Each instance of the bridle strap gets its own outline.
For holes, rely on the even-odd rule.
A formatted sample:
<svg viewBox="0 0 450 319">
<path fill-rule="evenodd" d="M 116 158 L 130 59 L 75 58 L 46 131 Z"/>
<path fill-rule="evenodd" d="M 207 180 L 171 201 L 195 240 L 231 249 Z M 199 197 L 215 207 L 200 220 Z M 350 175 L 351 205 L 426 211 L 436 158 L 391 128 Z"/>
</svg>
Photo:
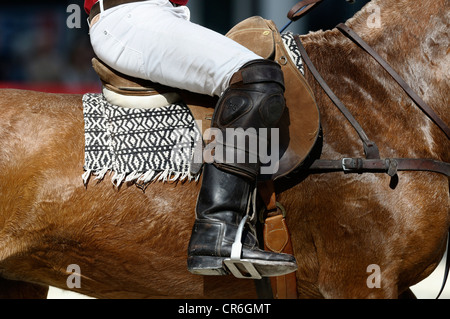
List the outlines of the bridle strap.
<svg viewBox="0 0 450 319">
<path fill-rule="evenodd" d="M 337 25 L 338 30 L 357 44 L 376 60 L 391 76 L 401 87 L 405 92 L 426 115 L 446 134 L 447 138 L 450 138 L 450 129 L 435 112 L 432 108 L 425 103 L 411 88 L 391 66 L 373 49 L 365 42 L 349 27 L 343 23 Z"/>
<path fill-rule="evenodd" d="M 324 0 L 304 0 L 299 2 L 295 5 L 292 8 L 288 13 L 287 16 L 291 21 L 296 21 L 298 20 L 304 15 L 312 9 L 321 2 Z"/>
<path fill-rule="evenodd" d="M 370 140 L 365 132 L 361 126 L 356 120 L 351 113 L 338 97 L 334 93 L 323 78 L 315 67 L 313 63 L 310 59 L 300 39 L 299 35 L 295 35 L 294 38 L 303 59 L 309 70 L 313 75 L 322 88 L 333 102 L 347 119 L 356 131 L 363 143 L 366 156 L 366 158 L 371 159 L 375 159 L 380 158 L 379 152 L 378 148 L 374 142 Z"/>
</svg>

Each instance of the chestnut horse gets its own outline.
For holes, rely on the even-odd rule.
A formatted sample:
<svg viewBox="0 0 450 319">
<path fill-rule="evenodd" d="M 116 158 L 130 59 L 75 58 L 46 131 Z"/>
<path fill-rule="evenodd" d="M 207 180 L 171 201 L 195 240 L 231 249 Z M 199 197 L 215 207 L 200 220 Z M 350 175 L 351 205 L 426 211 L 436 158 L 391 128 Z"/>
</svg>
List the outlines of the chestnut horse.
<svg viewBox="0 0 450 319">
<path fill-rule="evenodd" d="M 84 156 L 84 127 L 81 96 L 52 94 L 15 90 L 1 90 L 0 102 L 0 297 L 45 297 L 48 285 L 67 289 L 72 273 L 69 265 L 77 265 L 80 277 L 77 292 L 100 298 L 255 298 L 254 282 L 226 277 L 205 277 L 192 275 L 186 269 L 186 252 L 194 217 L 194 209 L 199 188 L 199 183 L 152 183 L 144 192 L 132 184 L 116 188 L 108 181 L 90 181 L 85 188 L 82 179 Z M 286 209 L 294 249 L 298 264 L 297 278 L 299 297 L 304 298 L 396 298 L 409 292 L 409 287 L 427 277 L 436 267 L 444 253 L 449 225 L 449 180 L 445 175 L 428 172 L 399 172 L 396 183 L 385 173 L 348 174 L 335 172 L 323 174 L 298 174 L 278 183 L 279 199 Z M 330 86 L 346 105 L 379 148 L 382 157 L 428 158 L 450 162 L 448 139 L 411 101 L 400 88 L 368 55 L 336 30 L 302 35 L 302 40 L 313 61 Z M 449 4 L 447 0 L 374 0 L 346 23 L 373 47 L 440 116 L 445 122 L 449 123 Z M 322 116 L 323 144 L 321 158 L 365 157 L 358 136 L 308 73 Z"/>
</svg>

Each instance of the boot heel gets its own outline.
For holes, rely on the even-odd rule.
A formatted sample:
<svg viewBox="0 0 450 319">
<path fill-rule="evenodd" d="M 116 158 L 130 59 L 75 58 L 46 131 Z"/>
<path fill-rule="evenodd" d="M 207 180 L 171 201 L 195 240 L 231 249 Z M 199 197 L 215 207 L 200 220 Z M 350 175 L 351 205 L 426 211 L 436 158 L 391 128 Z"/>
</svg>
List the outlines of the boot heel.
<svg viewBox="0 0 450 319">
<path fill-rule="evenodd" d="M 187 267 L 190 272 L 197 275 L 205 275 L 212 276 L 227 275 L 228 273 L 223 264 L 225 258 L 221 257 L 207 256 L 189 256 L 187 260 Z"/>
</svg>

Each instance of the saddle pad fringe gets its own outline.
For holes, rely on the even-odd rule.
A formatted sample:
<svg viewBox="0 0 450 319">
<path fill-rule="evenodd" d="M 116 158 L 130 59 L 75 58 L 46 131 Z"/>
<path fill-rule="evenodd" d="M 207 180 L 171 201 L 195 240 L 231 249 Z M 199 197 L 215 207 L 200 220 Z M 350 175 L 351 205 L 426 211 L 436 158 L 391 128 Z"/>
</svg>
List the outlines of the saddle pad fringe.
<svg viewBox="0 0 450 319">
<path fill-rule="evenodd" d="M 190 169 L 196 144 L 201 134 L 188 107 L 182 103 L 172 104 L 165 107 L 154 109 L 140 109 L 122 108 L 111 104 L 106 101 L 102 94 L 87 93 L 83 97 L 83 109 L 85 125 L 85 158 L 83 180 L 86 185 L 91 176 L 95 176 L 95 180 L 103 180 L 106 175 L 110 173 L 112 183 L 117 187 L 126 182 L 135 182 L 141 184 L 157 181 L 162 182 L 187 181 L 198 180 L 198 174 L 192 174 Z"/>
</svg>

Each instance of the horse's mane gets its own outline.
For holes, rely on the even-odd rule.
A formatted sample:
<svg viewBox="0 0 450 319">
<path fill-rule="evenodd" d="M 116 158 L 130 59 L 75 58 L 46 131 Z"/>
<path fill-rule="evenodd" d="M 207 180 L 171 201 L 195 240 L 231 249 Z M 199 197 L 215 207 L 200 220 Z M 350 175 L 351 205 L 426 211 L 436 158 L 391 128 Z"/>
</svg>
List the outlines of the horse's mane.
<svg viewBox="0 0 450 319">
<path fill-rule="evenodd" d="M 446 0 L 421 0 L 413 2 L 409 0 L 373 0 L 368 3 L 352 17 L 345 22 L 348 26 L 355 30 L 359 35 L 365 38 L 373 39 L 373 42 L 377 42 L 379 38 L 385 36 L 387 30 L 392 30 L 398 33 L 402 31 L 402 33 L 409 30 L 409 33 L 416 33 L 425 32 L 425 29 L 432 29 L 432 26 L 428 25 L 431 16 L 435 15 L 439 12 L 445 12 L 445 6 L 448 8 L 449 2 Z M 304 40 L 319 41 L 321 36 L 332 40 L 335 35 L 340 33 L 334 30 L 310 32 Z M 368 27 L 368 20 L 373 19 L 376 9 L 380 16 L 381 27 Z M 409 27 L 404 30 L 398 30 L 397 25 L 406 25 Z M 400 23 L 406 19 L 408 23 Z M 409 18 L 414 16 L 414 19 Z"/>
</svg>

